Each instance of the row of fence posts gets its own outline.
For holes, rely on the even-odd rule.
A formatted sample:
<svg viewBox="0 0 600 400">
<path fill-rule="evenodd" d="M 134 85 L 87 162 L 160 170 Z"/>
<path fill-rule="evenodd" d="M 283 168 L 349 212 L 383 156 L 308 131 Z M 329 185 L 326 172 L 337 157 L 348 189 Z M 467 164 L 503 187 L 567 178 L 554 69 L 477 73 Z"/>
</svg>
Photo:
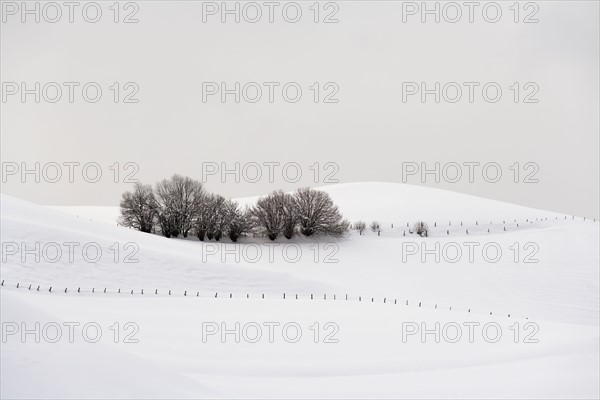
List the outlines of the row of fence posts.
<svg viewBox="0 0 600 400">
<path fill-rule="evenodd" d="M 384 296 L 383 301 L 384 305 L 388 303 L 388 298 Z M 310 293 L 310 299 L 313 300 L 317 297 Z M 0 286 L 5 287 L 5 280 L 2 280 Z M 219 293 L 215 292 L 214 298 L 219 298 Z M 234 294 L 230 292 L 228 298 L 232 299 Z M 41 287 L 39 284 L 35 290 L 39 292 Z M 362 303 L 362 296 L 358 296 L 358 301 Z M 350 300 L 348 294 L 346 294 L 345 299 L 346 301 Z M 49 292 L 52 293 L 53 286 L 49 286 Z M 399 304 L 396 298 L 393 302 L 394 305 Z M 327 294 L 324 294 L 322 299 L 327 300 Z M 16 283 L 16 289 L 20 288 L 20 283 Z M 172 296 L 172 291 L 168 289 L 168 295 Z M 260 297 L 265 300 L 265 295 L 263 292 Z M 333 294 L 333 300 L 337 300 L 337 295 Z M 418 302 L 418 307 L 422 308 L 422 302 Z M 76 293 L 81 293 L 81 289 L 79 286 Z M 406 300 L 405 305 L 409 307 L 409 300 Z M 158 289 L 155 289 L 154 295 L 158 295 Z M 68 288 L 64 288 L 64 293 L 68 293 Z M 144 295 L 144 289 L 141 289 L 140 294 Z M 375 297 L 371 297 L 371 302 L 374 303 Z M 298 294 L 295 294 L 295 299 L 299 300 Z M 132 296 L 134 293 L 134 289 L 129 292 Z M 183 296 L 187 296 L 187 290 L 185 290 Z M 283 293 L 283 299 L 286 299 L 286 293 Z M 107 293 L 107 288 L 104 288 L 103 293 Z M 434 309 L 438 309 L 438 304 L 435 304 Z M 199 291 L 196 292 L 196 297 L 199 297 Z M 31 290 L 32 286 L 30 283 L 28 290 Z M 121 294 L 121 289 L 119 288 L 117 293 Z M 250 298 L 249 294 L 246 294 L 246 299 Z M 96 293 L 94 288 L 92 288 L 92 293 Z M 452 311 L 452 306 L 450 306 L 448 311 Z M 493 316 L 493 311 L 488 314 Z M 506 315 L 510 318 L 511 314 L 510 313 Z M 470 313 L 471 309 L 469 308 L 467 312 Z M 391 304 L 391 298 L 389 303 Z"/>
<path fill-rule="evenodd" d="M 536 221 L 547 221 L 548 219 L 546 216 L 545 219 L 536 218 Z M 503 231 L 506 231 L 506 222 L 504 219 L 503 224 Z M 515 218 L 514 223 L 516 223 L 516 227 L 519 227 L 519 224 Z M 465 233 L 469 236 L 469 230 L 465 228 Z M 533 220 L 526 219 L 526 222 L 533 223 Z M 449 229 L 448 228 L 445 233 L 450 236 Z M 403 237 L 407 236 L 406 235 L 406 230 L 403 231 Z M 437 221 L 434 221 L 434 227 L 437 227 Z M 410 223 L 408 221 L 405 226 L 410 227 Z M 409 228 L 409 234 L 415 233 Z M 478 226 L 478 220 L 476 220 L 474 225 Z M 391 222 L 391 228 L 394 229 L 394 224 Z M 586 217 L 582 217 L 582 220 L 586 222 Z M 463 221 L 461 221 L 459 226 L 463 226 Z M 488 228 L 486 233 L 490 233 L 490 228 Z M 449 221 L 448 226 L 451 226 L 451 221 Z M 493 225 L 493 221 L 490 221 L 490 225 Z M 592 219 L 591 221 L 596 222 L 596 219 Z M 554 218 L 558 221 L 558 216 Z M 572 216 L 573 221 L 575 218 L 575 216 Z M 565 216 L 565 220 L 568 218 Z M 378 231 L 378 237 L 380 232 Z"/>
</svg>

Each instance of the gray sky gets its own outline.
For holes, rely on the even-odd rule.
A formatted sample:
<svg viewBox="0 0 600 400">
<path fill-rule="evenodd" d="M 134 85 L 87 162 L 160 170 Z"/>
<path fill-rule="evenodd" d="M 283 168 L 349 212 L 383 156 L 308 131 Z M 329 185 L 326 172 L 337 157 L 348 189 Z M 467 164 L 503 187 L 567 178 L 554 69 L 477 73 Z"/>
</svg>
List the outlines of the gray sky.
<svg viewBox="0 0 600 400">
<path fill-rule="evenodd" d="M 424 24 L 407 2 L 320 2 L 317 24 L 312 2 L 297 2 L 303 13 L 296 24 L 285 21 L 282 1 L 274 10 L 274 23 L 268 23 L 268 7 L 258 1 L 263 16 L 256 24 L 243 20 L 254 18 L 256 9 L 240 3 L 240 23 L 231 16 L 222 24 L 220 12 L 208 15 L 213 3 L 145 1 L 121 5 L 117 24 L 111 2 L 98 2 L 103 14 L 97 23 L 86 22 L 82 14 L 83 3 L 73 11 L 74 23 L 68 23 L 68 8 L 62 7 L 62 17 L 56 24 L 45 21 L 55 17 L 55 11 L 41 3 L 39 24 L 4 1 L 1 29 L 1 155 L 4 171 L 2 192 L 41 203 L 57 205 L 117 205 L 122 192 L 132 185 L 123 181 L 128 173 L 148 184 L 178 172 L 199 179 L 215 165 L 232 169 L 240 162 L 240 184 L 231 174 L 222 179 L 219 173 L 205 177 L 208 189 L 232 197 L 262 194 L 277 189 L 291 190 L 299 186 L 315 185 L 315 169 L 320 172 L 316 183 L 368 181 L 404 182 L 431 186 L 565 213 L 598 217 L 599 191 L 599 2 L 555 1 L 520 3 L 517 24 L 511 2 L 498 2 L 503 13 L 496 24 L 485 21 L 494 18 L 495 8 L 476 7 L 470 24 L 466 6 L 459 22 L 449 23 L 456 11 L 440 3 L 440 23 L 430 15 Z M 230 93 L 222 103 L 219 92 L 203 101 L 203 82 L 225 83 L 230 90 L 240 81 L 240 103 Z M 430 90 L 440 81 L 440 103 L 430 93 L 423 103 L 419 93 L 402 100 L 408 89 L 418 87 L 423 81 Z M 94 184 L 82 178 L 81 165 L 88 163 L 100 166 L 103 176 Z M 103 90 L 99 101 L 94 104 L 83 99 L 82 86 L 92 81 Z M 431 174 L 422 179 L 419 173 L 402 177 L 414 165 L 431 169 L 440 162 L 440 183 Z M 36 104 L 33 93 L 21 98 L 22 81 L 31 90 L 40 81 L 40 102 Z M 40 162 L 40 184 L 33 175 L 20 176 L 23 163 L 30 169 Z M 290 101 L 299 86 L 303 93 L 296 103 L 286 101 L 281 89 L 287 82 Z M 79 162 L 71 184 L 65 162 Z M 54 163 L 61 165 L 62 178 L 53 184 Z M 65 82 L 76 82 L 72 104 Z M 295 18 L 295 5 L 287 5 L 285 18 Z M 136 91 L 137 103 L 123 103 L 124 97 Z M 63 95 L 55 104 L 56 87 L 47 83 L 56 81 Z M 456 163 L 461 166 L 462 178 L 453 183 Z M 122 23 L 122 19 L 132 13 L 139 23 Z M 256 86 L 248 82 L 257 82 L 263 94 L 255 104 Z M 463 92 L 458 102 L 451 103 L 458 85 Z M 498 102 L 492 103 L 496 86 L 503 90 Z M 475 162 L 473 182 L 468 180 L 469 164 Z M 281 163 L 273 166 L 273 183 L 268 178 L 270 161 Z M 463 82 L 473 82 L 473 102 L 469 102 L 469 87 Z M 262 179 L 255 179 L 255 163 L 261 166 Z M 269 86 L 263 82 L 272 82 L 274 101 L 269 101 Z M 492 184 L 498 166 L 503 176 Z M 482 165 L 489 164 L 486 177 L 482 176 Z M 538 19 L 538 23 L 523 23 L 525 18 Z M 89 7 L 86 16 L 93 19 L 94 9 Z M 481 91 L 487 83 L 489 100 Z M 94 168 L 85 177 L 94 181 Z M 326 16 L 338 23 L 323 23 Z M 287 175 L 283 175 L 282 166 L 288 163 Z M 114 169 L 121 171 L 115 184 Z M 302 176 L 294 180 L 299 165 Z M 119 102 L 113 101 L 118 86 Z M 93 84 L 87 93 L 93 98 Z M 518 87 L 519 101 L 513 100 Z"/>
</svg>

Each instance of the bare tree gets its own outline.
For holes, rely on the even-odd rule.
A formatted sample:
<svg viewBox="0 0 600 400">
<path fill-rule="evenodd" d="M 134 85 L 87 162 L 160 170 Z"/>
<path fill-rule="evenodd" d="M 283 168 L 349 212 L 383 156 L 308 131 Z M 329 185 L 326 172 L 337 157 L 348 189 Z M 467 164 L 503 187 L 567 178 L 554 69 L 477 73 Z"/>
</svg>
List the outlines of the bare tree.
<svg viewBox="0 0 600 400">
<path fill-rule="evenodd" d="M 170 238 L 173 234 L 173 236 L 177 236 L 177 220 L 175 216 L 170 209 L 166 208 L 159 207 L 158 212 L 158 220 L 161 231 L 164 237 Z"/>
<path fill-rule="evenodd" d="M 370 226 L 370 230 L 373 232 L 376 232 L 378 235 L 379 236 L 381 232 L 380 224 L 376 221 L 373 221 Z"/>
<path fill-rule="evenodd" d="M 343 235 L 348 229 L 349 223 L 345 221 L 330 197 L 326 192 L 316 190 L 309 188 L 301 188 L 296 191 L 294 195 L 294 204 L 298 217 L 301 233 L 306 236 L 310 236 L 316 234 L 339 236 Z"/>
<path fill-rule="evenodd" d="M 213 194 L 207 203 L 209 220 L 208 218 L 208 227 L 206 233 L 208 239 L 212 241 L 213 237 L 218 242 L 223 235 L 226 226 L 227 218 L 226 199 L 222 196 Z"/>
<path fill-rule="evenodd" d="M 264 197 L 259 198 L 256 204 L 251 210 L 251 214 L 253 218 L 255 227 L 268 236 L 270 240 L 275 240 L 280 233 L 282 232 L 286 222 L 285 207 L 285 194 L 281 191 L 276 191 Z"/>
<path fill-rule="evenodd" d="M 134 228 L 147 233 L 151 232 L 157 217 L 157 203 L 151 186 L 142 184 L 138 182 L 134 186 L 133 190 L 123 193 L 120 205 L 121 216 L 120 223 L 125 226 Z"/>
<path fill-rule="evenodd" d="M 244 210 L 240 209 L 238 203 L 234 201 L 228 200 L 225 204 L 226 211 L 227 231 L 228 235 L 232 242 L 236 242 L 239 237 L 250 232 L 252 226 L 248 206 Z"/>
<path fill-rule="evenodd" d="M 413 227 L 413 231 L 417 233 L 419 236 L 423 237 L 427 237 L 428 235 L 428 226 L 425 222 L 421 221 L 415 223 Z"/>
<path fill-rule="evenodd" d="M 179 227 L 177 203 L 174 186 L 171 180 L 163 179 L 162 181 L 156 184 L 156 195 L 158 206 L 159 216 L 158 216 L 162 234 L 168 238 L 172 236 L 176 237 L 179 233 L 178 229 Z M 173 179 L 178 175 L 174 175 L 172 179 Z"/>
<path fill-rule="evenodd" d="M 366 223 L 362 221 L 358 221 L 354 223 L 354 229 L 358 231 L 360 236 L 361 236 L 366 228 Z"/>
<path fill-rule="evenodd" d="M 201 183 L 188 177 L 183 177 L 179 175 L 175 175 L 168 180 L 166 179 L 156 184 L 156 195 L 158 202 L 162 229 L 164 225 L 163 234 L 168 237 L 173 236 L 175 237 L 182 233 L 185 238 L 195 223 L 193 220 L 204 200 L 205 194 L 203 187 Z"/>
<path fill-rule="evenodd" d="M 202 201 L 196 211 L 194 218 L 195 232 L 197 236 L 200 241 L 204 241 L 211 224 L 212 213 L 211 204 L 213 200 L 214 195 L 208 194 L 203 197 Z"/>
<path fill-rule="evenodd" d="M 293 236 L 296 227 L 299 221 L 297 210 L 294 203 L 294 198 L 291 194 L 284 193 L 282 198 L 283 216 L 283 236 L 287 239 L 291 239 Z"/>
</svg>

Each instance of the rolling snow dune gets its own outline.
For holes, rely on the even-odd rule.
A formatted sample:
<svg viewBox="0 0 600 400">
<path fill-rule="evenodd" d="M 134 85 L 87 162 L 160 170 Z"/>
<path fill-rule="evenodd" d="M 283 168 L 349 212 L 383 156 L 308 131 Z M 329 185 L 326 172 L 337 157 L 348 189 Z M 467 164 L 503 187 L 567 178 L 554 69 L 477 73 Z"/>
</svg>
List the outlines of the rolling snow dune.
<svg viewBox="0 0 600 400">
<path fill-rule="evenodd" d="M 492 397 L 513 398 L 593 398 L 598 396 L 598 327 L 540 322 L 536 333 L 521 319 L 486 316 L 381 303 L 313 300 L 205 299 L 178 297 L 111 297 L 99 299 L 90 294 L 78 295 L 77 299 L 63 295 L 19 293 L 17 289 L 2 289 L 2 303 L 9 309 L 20 308 L 3 319 L 22 321 L 78 321 L 82 325 L 92 320 L 102 328 L 104 335 L 100 343 L 86 343 L 77 332 L 74 343 L 55 349 L 48 343 L 22 343 L 12 335 L 2 354 L 3 377 L 20 377 L 20 383 L 2 384 L 2 396 L 25 398 L 46 397 L 45 393 L 60 393 L 62 398 L 98 397 L 96 393 L 118 398 L 129 397 L 147 398 L 148 391 L 161 384 L 172 384 L 149 397 L 172 391 L 168 398 L 186 398 L 195 389 L 195 397 L 256 398 L 472 398 Z M 476 329 L 472 344 L 465 329 L 458 343 L 434 342 L 421 343 L 419 334 L 402 341 L 403 322 L 426 323 L 429 330 L 437 323 L 445 324 L 494 323 L 503 332 L 499 341 L 491 344 L 484 340 L 480 329 Z M 133 320 L 140 328 L 135 336 L 140 342 L 112 344 L 113 334 L 108 327 Z M 246 326 L 253 324 L 262 327 L 262 335 L 257 342 L 236 341 L 233 332 L 236 323 Z M 203 323 L 226 324 L 229 340 L 222 341 L 222 330 L 203 339 Z M 282 326 L 294 323 L 301 333 L 300 340 L 291 343 L 284 337 Z M 19 367 L 25 354 L 32 364 L 41 359 L 34 371 Z M 266 323 L 277 323 L 271 343 Z M 519 326 L 520 342 L 515 344 L 513 329 Z M 144 375 L 145 388 L 139 388 L 139 374 Z M 319 324 L 319 339 L 315 344 L 315 323 Z M 253 329 L 239 335 L 256 337 Z M 327 323 L 336 323 L 337 330 L 325 328 Z M 523 341 L 530 334 L 537 344 Z M 296 327 L 287 333 L 297 339 Z M 58 380 L 54 383 L 45 381 L 47 375 Z M 140 367 L 138 359 L 146 359 L 147 365 Z M 122 383 L 112 378 L 122 373 Z M 106 381 L 100 374 L 109 369 Z M 112 352 L 104 352 L 104 346 L 111 346 Z M 70 391 L 62 386 L 72 381 Z M 110 386 L 94 391 L 105 382 Z M 66 372 L 57 368 L 67 363 Z M 85 380 L 71 378 L 84 375 Z M 197 382 L 196 389 L 188 380 Z M 80 372 L 71 375 L 73 368 Z M 325 341 L 330 336 L 335 342 Z"/>
<path fill-rule="evenodd" d="M 4 242 L 26 243 L 75 242 L 82 244 L 75 250 L 75 263 L 69 260 L 64 246 L 63 255 L 57 263 L 37 262 L 29 255 L 23 264 L 20 252 L 8 256 L 2 267 L 3 276 L 7 281 L 88 291 L 107 288 L 107 292 L 174 291 L 195 293 L 206 297 L 218 292 L 238 295 L 335 293 L 354 296 L 398 297 L 408 300 L 467 309 L 471 308 L 560 321 L 595 324 L 599 321 L 598 223 L 461 194 L 416 186 L 384 183 L 335 185 L 326 188 L 344 215 L 370 222 L 372 217 L 382 224 L 381 236 L 369 231 L 362 236 L 354 232 L 340 240 L 296 238 L 292 249 L 286 239 L 280 238 L 269 248 L 269 241 L 259 238 L 245 238 L 237 246 L 224 238 L 221 243 L 199 241 L 193 237 L 186 239 L 167 239 L 83 217 L 75 217 L 3 195 L 2 234 Z M 102 248 L 102 256 L 98 262 L 90 263 L 83 258 L 82 249 L 87 242 L 98 243 Z M 423 219 L 431 225 L 429 239 L 409 234 L 413 221 Z M 451 262 L 427 253 L 436 247 L 458 261 Z M 139 263 L 124 262 L 128 254 Z M 252 203 L 256 198 L 245 198 L 241 203 Z M 115 242 L 119 248 L 118 256 L 114 248 Z M 125 247 L 132 242 L 136 247 Z M 501 256 L 495 260 L 495 251 Z"/>
<path fill-rule="evenodd" d="M 97 322 L 106 334 L 101 343 L 24 343 L 12 334 L 2 346 L 2 397 L 27 398 L 130 397 L 323 398 L 400 397 L 473 398 L 488 397 L 597 398 L 599 394 L 599 222 L 429 188 L 387 183 L 359 183 L 324 187 L 348 220 L 380 221 L 382 233 L 353 231 L 344 238 L 279 239 L 272 243 L 262 238 L 244 238 L 238 243 L 199 242 L 196 238 L 168 239 L 115 225 L 116 209 L 87 207 L 53 209 L 2 195 L 1 222 L 2 246 L 2 322 L 66 321 Z M 463 339 L 457 343 L 403 340 L 404 323 L 446 324 L 475 322 L 482 324 L 495 323 L 502 328 L 501 340 L 492 343 L 477 337 L 473 342 Z M 258 343 L 219 340 L 218 333 L 205 340 L 204 324 L 263 324 L 272 321 L 282 326 L 291 321 L 302 327 L 302 340 L 295 344 L 278 337 L 271 343 L 264 332 Z M 130 321 L 139 325 L 138 344 L 111 343 L 111 325 Z M 411 233 L 412 222 L 424 219 L 431 227 L 427 239 Z M 323 341 L 331 332 L 324 329 L 328 322 L 337 324 L 336 343 Z M 101 256 L 94 262 L 96 245 L 85 256 L 81 249 L 92 242 L 101 248 Z M 30 251 L 37 244 L 47 255 L 38 261 Z M 64 243 L 77 242 L 72 260 Z M 79 383 L 67 388 L 70 376 L 78 376 Z M 136 382 L 141 376 L 152 383 L 145 387 Z M 101 388 L 105 371 L 111 387 Z M 257 198 L 244 198 L 239 201 L 247 205 Z M 92 368 L 83 360 L 97 360 Z M 69 365 L 63 374 L 58 368 Z"/>
<path fill-rule="evenodd" d="M 59 341 L 55 343 L 34 343 L 28 346 L 22 343 L 18 346 L 3 345 L 1 358 L 2 366 L 2 398 L 88 398 L 129 398 L 133 397 L 154 398 L 166 398 L 172 396 L 182 398 L 215 397 L 219 394 L 186 377 L 169 370 L 159 363 L 153 363 L 118 349 L 109 344 L 97 343 L 93 346 L 84 340 L 75 340 L 71 343 L 67 341 Z M 2 321 L 17 321 L 30 327 L 38 323 L 42 324 L 55 323 L 61 325 L 65 322 L 26 303 L 18 293 L 2 293 L 1 309 Z M 73 337 L 81 335 L 80 328 L 75 328 L 77 333 Z M 27 377 L 35 377 L 35 382 L 28 381 Z"/>
</svg>

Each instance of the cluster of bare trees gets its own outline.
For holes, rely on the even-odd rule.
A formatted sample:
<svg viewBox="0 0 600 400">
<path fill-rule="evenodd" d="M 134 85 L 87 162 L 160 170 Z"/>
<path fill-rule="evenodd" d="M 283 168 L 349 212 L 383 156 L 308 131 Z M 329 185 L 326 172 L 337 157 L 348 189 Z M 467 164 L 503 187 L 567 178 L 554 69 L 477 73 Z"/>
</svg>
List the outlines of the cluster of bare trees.
<svg viewBox="0 0 600 400">
<path fill-rule="evenodd" d="M 239 237 L 251 234 L 265 235 L 274 241 L 280 234 L 288 239 L 299 233 L 305 236 L 320 235 L 340 236 L 347 232 L 349 224 L 342 216 L 328 194 L 324 192 L 308 188 L 299 189 L 293 194 L 276 191 L 259 199 L 254 206 L 241 208 L 237 202 L 226 199 L 220 195 L 207 193 L 200 182 L 187 177 L 175 175 L 158 183 L 154 189 L 149 185 L 136 183 L 132 191 L 125 192 L 120 203 L 121 213 L 121 224 L 145 232 L 160 232 L 166 237 L 188 236 L 192 232 L 202 241 L 209 239 L 220 240 L 225 234 L 235 243 Z"/>
</svg>

